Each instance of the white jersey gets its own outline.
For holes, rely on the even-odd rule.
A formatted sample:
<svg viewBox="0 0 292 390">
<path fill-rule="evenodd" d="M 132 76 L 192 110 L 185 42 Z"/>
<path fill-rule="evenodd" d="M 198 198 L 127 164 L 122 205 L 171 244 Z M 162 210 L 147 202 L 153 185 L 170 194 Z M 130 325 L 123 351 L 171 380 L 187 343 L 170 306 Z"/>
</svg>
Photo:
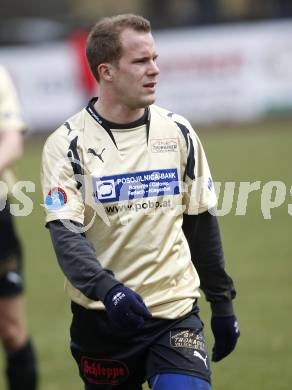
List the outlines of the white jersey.
<svg viewBox="0 0 292 390">
<path fill-rule="evenodd" d="M 113 271 L 117 279 L 140 294 L 154 317 L 165 318 L 178 318 L 190 311 L 196 298 L 199 297 L 199 278 L 192 261 L 188 244 L 182 230 L 183 213 L 194 214 L 201 213 L 216 205 L 216 197 L 207 161 L 201 144 L 195 132 L 186 120 L 152 104 L 147 113 L 149 119 L 145 122 L 137 121 L 129 125 L 116 126 L 99 118 L 92 101 L 87 107 L 67 121 L 48 138 L 43 151 L 42 182 L 45 202 L 46 222 L 62 219 L 71 220 L 84 224 L 86 237 L 95 247 L 97 258 L 103 267 Z M 92 301 L 78 290 L 67 279 L 66 289 L 71 299 L 86 308 L 104 309 L 102 302 Z"/>
</svg>

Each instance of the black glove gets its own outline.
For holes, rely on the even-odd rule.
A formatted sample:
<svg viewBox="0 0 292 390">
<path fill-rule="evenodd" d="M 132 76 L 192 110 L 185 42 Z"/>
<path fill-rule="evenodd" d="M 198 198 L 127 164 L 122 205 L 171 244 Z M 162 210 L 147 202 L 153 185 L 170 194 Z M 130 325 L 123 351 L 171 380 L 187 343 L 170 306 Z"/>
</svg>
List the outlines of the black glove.
<svg viewBox="0 0 292 390">
<path fill-rule="evenodd" d="M 117 330 L 122 331 L 120 332 L 130 331 L 141 328 L 144 324 L 146 320 L 152 318 L 151 314 L 148 310 L 140 295 L 139 295 L 131 289 L 127 287 L 122 284 L 119 284 L 110 289 L 106 295 L 104 299 L 104 303 L 111 325 Z"/>
<path fill-rule="evenodd" d="M 221 360 L 233 351 L 235 347 L 240 334 L 237 320 L 235 314 L 230 316 L 221 317 L 217 316 L 212 316 L 211 323 L 211 328 L 215 339 L 215 343 L 212 352 L 212 361 L 216 362 Z"/>
</svg>

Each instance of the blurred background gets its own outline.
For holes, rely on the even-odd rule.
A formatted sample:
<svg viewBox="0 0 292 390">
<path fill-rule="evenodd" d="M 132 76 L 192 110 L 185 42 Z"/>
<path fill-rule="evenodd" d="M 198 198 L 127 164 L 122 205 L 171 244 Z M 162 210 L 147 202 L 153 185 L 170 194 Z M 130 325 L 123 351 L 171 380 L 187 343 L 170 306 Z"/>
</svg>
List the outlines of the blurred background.
<svg viewBox="0 0 292 390">
<path fill-rule="evenodd" d="M 36 192 L 26 194 L 33 200 L 33 212 L 28 216 L 15 218 L 26 256 L 27 302 L 30 328 L 34 337 L 38 353 L 41 376 L 40 390 L 79 390 L 82 385 L 68 349 L 70 317 L 69 302 L 63 291 L 63 277 L 58 267 L 44 223 L 39 178 L 41 151 L 45 138 L 71 115 L 80 110 L 91 96 L 98 95 L 98 86 L 90 75 L 84 55 L 84 45 L 88 31 L 100 17 L 129 12 L 138 13 L 150 19 L 157 45 L 161 72 L 157 103 L 185 116 L 192 122 L 204 145 L 215 182 L 222 182 L 218 208 L 222 210 L 224 184 L 234 182 L 234 196 L 227 213 L 221 211 L 220 222 L 228 270 L 234 279 L 238 290 L 235 308 L 240 322 L 242 335 L 237 350 L 222 362 L 213 365 L 213 390 L 290 390 L 292 381 L 291 292 L 291 229 L 292 201 L 291 158 L 292 132 L 292 2 L 288 0 L 124 0 L 52 0 L 45 2 L 33 0 L 2 0 L 0 16 L 0 63 L 6 65 L 16 84 L 22 104 L 24 116 L 29 128 L 26 138 L 26 153 L 15 169 L 19 180 L 30 180 L 36 184 Z M 239 212 L 242 183 L 256 183 L 258 189 L 247 195 L 245 213 Z M 209 325 L 210 313 L 207 303 L 201 298 L 201 315 L 206 327 L 206 334 L 211 350 L 213 340 Z M 0 389 L 4 388 L 3 379 L 0 375 Z M 267 203 L 267 192 L 267 188 L 271 188 Z"/>
</svg>

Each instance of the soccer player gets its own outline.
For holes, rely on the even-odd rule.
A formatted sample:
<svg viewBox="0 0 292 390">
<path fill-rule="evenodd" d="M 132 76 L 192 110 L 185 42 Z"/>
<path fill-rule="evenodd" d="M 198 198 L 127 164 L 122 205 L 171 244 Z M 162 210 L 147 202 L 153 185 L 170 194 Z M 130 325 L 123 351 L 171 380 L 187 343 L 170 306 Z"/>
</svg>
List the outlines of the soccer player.
<svg viewBox="0 0 292 390">
<path fill-rule="evenodd" d="M 1 182 L 0 193 L 0 266 L 0 338 L 4 348 L 7 363 L 6 372 L 8 386 L 9 390 L 35 390 L 37 382 L 36 360 L 34 350 L 27 331 L 23 291 L 22 258 L 21 247 L 14 228 L 7 199 L 7 189 L 13 180 L 12 174 L 8 169 L 14 161 L 22 155 L 24 124 L 20 115 L 19 103 L 13 83 L 5 68 L 0 65 L 0 178 Z"/>
<path fill-rule="evenodd" d="M 86 52 L 91 69 L 99 84 L 99 97 L 92 99 L 84 109 L 69 119 L 48 138 L 43 151 L 42 178 L 47 223 L 58 261 L 66 277 L 66 289 L 72 302 L 71 351 L 78 365 L 86 390 L 101 389 L 140 390 L 145 379 L 154 390 L 210 390 L 210 365 L 197 302 L 200 285 L 211 305 L 212 314 L 211 325 L 215 339 L 212 355 L 213 362 L 221 360 L 234 349 L 239 335 L 239 331 L 232 303 L 235 293 L 233 282 L 226 272 L 218 224 L 213 210 L 216 205 L 216 198 L 210 172 L 203 148 L 194 130 L 186 119 L 153 104 L 158 76 L 157 55 L 149 21 L 140 16 L 128 14 L 101 19 L 93 28 L 88 38 Z"/>
</svg>

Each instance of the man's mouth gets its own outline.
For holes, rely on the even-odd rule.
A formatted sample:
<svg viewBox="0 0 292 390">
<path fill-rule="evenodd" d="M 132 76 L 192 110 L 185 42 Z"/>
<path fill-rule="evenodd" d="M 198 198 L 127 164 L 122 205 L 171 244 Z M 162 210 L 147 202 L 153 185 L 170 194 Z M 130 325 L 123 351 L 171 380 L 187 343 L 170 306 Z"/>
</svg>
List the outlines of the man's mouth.
<svg viewBox="0 0 292 390">
<path fill-rule="evenodd" d="M 144 86 L 145 88 L 154 89 L 156 85 L 156 82 L 151 82 L 144 84 Z"/>
</svg>

